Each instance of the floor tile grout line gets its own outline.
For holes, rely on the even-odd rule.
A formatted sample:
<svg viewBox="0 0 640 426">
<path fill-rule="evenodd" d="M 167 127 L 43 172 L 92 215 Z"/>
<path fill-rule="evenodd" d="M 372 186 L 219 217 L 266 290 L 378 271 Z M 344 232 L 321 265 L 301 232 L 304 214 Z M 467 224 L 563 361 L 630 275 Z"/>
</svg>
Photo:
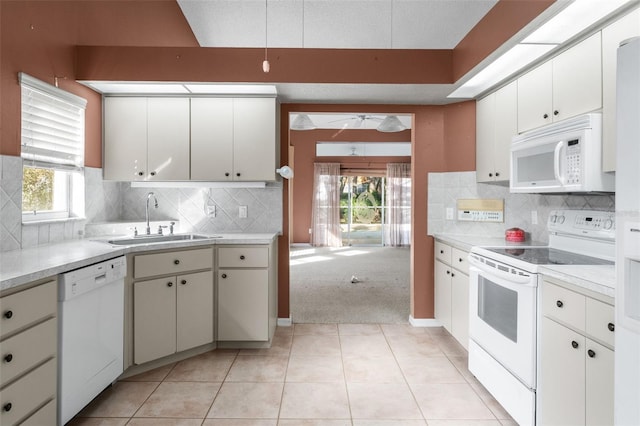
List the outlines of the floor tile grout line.
<svg viewBox="0 0 640 426">
<path fill-rule="evenodd" d="M 220 383 L 220 385 L 217 391 L 214 396 L 210 405 L 206 412 L 202 423 L 204 423 L 208 417 L 209 414 L 215 402 L 221 391 L 224 384 L 225 384 L 231 369 L 236 361 L 238 357 L 239 353 L 239 351 L 237 351 L 234 356 L 234 358 L 229 367 L 223 379 Z M 219 348 L 215 347 L 217 348 L 213 350 L 217 350 Z"/>
</svg>

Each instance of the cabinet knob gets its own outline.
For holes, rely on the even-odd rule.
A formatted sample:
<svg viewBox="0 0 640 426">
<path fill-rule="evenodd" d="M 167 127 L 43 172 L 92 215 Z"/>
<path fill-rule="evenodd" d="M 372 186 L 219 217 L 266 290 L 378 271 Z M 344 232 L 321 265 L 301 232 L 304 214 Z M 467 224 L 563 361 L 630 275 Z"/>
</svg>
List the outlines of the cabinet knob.
<svg viewBox="0 0 640 426">
<path fill-rule="evenodd" d="M 187 284 L 187 281 L 185 280 L 181 280 L 181 284 L 183 285 Z"/>
<path fill-rule="evenodd" d="M 587 353 L 590 358 L 594 358 L 596 355 L 596 354 L 593 350 L 589 349 L 587 352 Z"/>
<path fill-rule="evenodd" d="M 544 119 L 547 119 L 549 117 L 548 114 L 545 113 L 543 116 Z"/>
<path fill-rule="evenodd" d="M 155 176 L 156 174 L 155 170 L 154 172 L 153 170 L 150 174 L 151 176 Z"/>
<path fill-rule="evenodd" d="M 448 269 L 446 272 L 447 276 L 448 275 L 451 273 Z"/>
<path fill-rule="evenodd" d="M 239 177 L 241 176 L 241 173 L 237 172 L 239 173 L 236 173 L 236 176 Z"/>
<path fill-rule="evenodd" d="M 456 275 L 452 272 L 451 275 L 453 277 Z"/>
<path fill-rule="evenodd" d="M 459 258 L 459 262 L 463 262 L 463 258 Z"/>
<path fill-rule="evenodd" d="M 245 260 L 245 256 L 244 255 L 240 255 L 240 259 L 243 260 Z"/>
<path fill-rule="evenodd" d="M 554 117 L 555 116 L 559 115 L 559 111 L 558 110 L 554 110 L 553 115 L 554 113 Z"/>
<path fill-rule="evenodd" d="M 227 172 L 225 174 L 226 178 L 227 177 L 231 174 Z"/>
<path fill-rule="evenodd" d="M 10 310 L 4 313 L 4 317 L 7 319 L 8 319 L 12 318 L 13 314 L 14 313 Z"/>
<path fill-rule="evenodd" d="M 180 261 L 181 260 L 178 259 L 174 260 L 174 264 L 177 265 L 181 264 L 180 263 Z"/>
<path fill-rule="evenodd" d="M 4 357 L 4 361 L 7 363 L 9 363 L 13 360 L 13 356 L 12 354 L 8 354 Z"/>
<path fill-rule="evenodd" d="M 495 176 L 498 177 L 499 177 L 500 173 L 499 175 L 499 172 L 495 172 Z"/>
<path fill-rule="evenodd" d="M 137 173 L 138 176 L 142 176 L 145 174 L 143 173 L 145 172 L 141 171 Z"/>
<path fill-rule="evenodd" d="M 612 323 L 608 323 L 607 327 L 609 331 L 614 332 L 615 330 L 615 325 Z"/>
<path fill-rule="evenodd" d="M 6 403 L 3 407 L 3 411 L 7 412 L 11 411 L 12 407 L 12 403 Z"/>
<path fill-rule="evenodd" d="M 173 282 L 168 282 L 167 285 L 168 287 L 172 287 L 173 286 Z"/>
<path fill-rule="evenodd" d="M 579 345 L 576 341 L 572 341 L 571 344 L 574 349 L 578 348 Z"/>
<path fill-rule="evenodd" d="M 563 302 L 559 300 L 556 301 L 556 305 L 558 308 L 562 308 L 563 306 Z"/>
<path fill-rule="evenodd" d="M 227 277 L 227 274 L 223 274 L 220 276 L 224 279 L 228 278 Z"/>
<path fill-rule="evenodd" d="M 489 177 L 493 177 L 493 173 L 489 173 Z"/>
<path fill-rule="evenodd" d="M 444 250 L 440 250 L 440 254 L 444 254 Z"/>
</svg>

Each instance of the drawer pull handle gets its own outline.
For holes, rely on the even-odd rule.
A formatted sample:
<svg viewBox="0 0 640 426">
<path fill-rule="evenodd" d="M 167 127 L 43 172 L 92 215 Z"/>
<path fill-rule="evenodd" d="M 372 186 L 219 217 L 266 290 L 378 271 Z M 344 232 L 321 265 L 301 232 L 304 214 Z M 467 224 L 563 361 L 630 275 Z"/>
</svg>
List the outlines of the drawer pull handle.
<svg viewBox="0 0 640 426">
<path fill-rule="evenodd" d="M 220 276 L 224 279 L 228 278 L 227 277 L 227 274 L 223 274 Z"/>
<path fill-rule="evenodd" d="M 596 354 L 593 350 L 589 349 L 587 352 L 589 357 L 591 358 L 595 358 Z"/>
<path fill-rule="evenodd" d="M 243 260 L 245 260 L 245 256 L 244 255 L 240 255 L 240 259 Z"/>
<path fill-rule="evenodd" d="M 7 412 L 11 411 L 12 407 L 12 403 L 6 403 L 3 407 L 3 411 Z"/>
<path fill-rule="evenodd" d="M 607 327 L 609 331 L 614 332 L 615 330 L 615 325 L 612 323 L 608 323 Z"/>
<path fill-rule="evenodd" d="M 145 172 L 141 171 L 137 173 L 138 176 L 142 176 L 145 174 L 143 173 Z"/>
<path fill-rule="evenodd" d="M 173 286 L 173 282 L 168 282 L 167 285 L 168 287 L 172 287 Z"/>
<path fill-rule="evenodd" d="M 181 284 L 183 285 L 187 284 L 187 281 L 185 280 L 181 280 Z"/>
<path fill-rule="evenodd" d="M 543 116 L 544 119 L 547 119 L 548 118 L 548 114 L 545 113 Z"/>
<path fill-rule="evenodd" d="M 463 262 L 463 259 L 461 258 L 459 258 L 459 262 Z"/>
<path fill-rule="evenodd" d="M 562 308 L 564 304 L 563 303 L 563 302 L 559 300 L 556 303 L 556 305 L 558 308 Z"/>
<path fill-rule="evenodd" d="M 151 176 L 155 176 L 156 174 L 156 172 L 154 171 L 150 173 Z"/>
<path fill-rule="evenodd" d="M 12 354 L 8 354 L 4 357 L 4 361 L 7 363 L 9 363 L 13 360 L 13 356 Z"/>
<path fill-rule="evenodd" d="M 181 264 L 180 263 L 180 260 L 176 259 L 175 261 L 174 259 L 174 264 L 177 265 Z"/>
<path fill-rule="evenodd" d="M 579 345 L 576 341 L 572 341 L 571 344 L 574 349 L 577 349 Z"/>
<path fill-rule="evenodd" d="M 13 315 L 13 312 L 11 310 L 4 312 L 4 317 L 7 319 L 11 319 Z"/>
<path fill-rule="evenodd" d="M 227 177 L 231 174 L 227 172 L 226 172 L 225 175 L 225 177 Z"/>
</svg>

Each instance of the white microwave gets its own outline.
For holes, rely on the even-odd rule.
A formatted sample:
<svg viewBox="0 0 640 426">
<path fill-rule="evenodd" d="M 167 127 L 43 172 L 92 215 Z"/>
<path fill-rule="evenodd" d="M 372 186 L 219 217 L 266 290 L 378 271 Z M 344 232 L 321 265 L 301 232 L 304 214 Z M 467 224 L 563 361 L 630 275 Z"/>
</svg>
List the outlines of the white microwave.
<svg viewBox="0 0 640 426">
<path fill-rule="evenodd" d="M 615 174 L 602 172 L 602 113 L 591 113 L 557 122 L 513 137 L 511 148 L 510 191 L 514 193 L 566 193 L 589 192 L 615 192 Z"/>
</svg>

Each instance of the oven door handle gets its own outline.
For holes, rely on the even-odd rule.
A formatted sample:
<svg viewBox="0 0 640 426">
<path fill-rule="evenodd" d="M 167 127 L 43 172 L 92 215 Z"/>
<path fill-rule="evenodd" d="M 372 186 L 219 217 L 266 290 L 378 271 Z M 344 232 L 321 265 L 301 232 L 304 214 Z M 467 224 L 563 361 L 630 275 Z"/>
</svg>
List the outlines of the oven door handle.
<svg viewBox="0 0 640 426">
<path fill-rule="evenodd" d="M 488 266 L 476 258 L 472 254 L 468 258 L 470 264 L 475 267 L 482 272 L 501 278 L 508 281 L 512 283 L 516 283 L 520 285 L 525 285 L 530 287 L 534 287 L 538 284 L 531 282 L 531 275 L 522 273 L 522 275 L 509 273 L 499 269 Z"/>
</svg>

